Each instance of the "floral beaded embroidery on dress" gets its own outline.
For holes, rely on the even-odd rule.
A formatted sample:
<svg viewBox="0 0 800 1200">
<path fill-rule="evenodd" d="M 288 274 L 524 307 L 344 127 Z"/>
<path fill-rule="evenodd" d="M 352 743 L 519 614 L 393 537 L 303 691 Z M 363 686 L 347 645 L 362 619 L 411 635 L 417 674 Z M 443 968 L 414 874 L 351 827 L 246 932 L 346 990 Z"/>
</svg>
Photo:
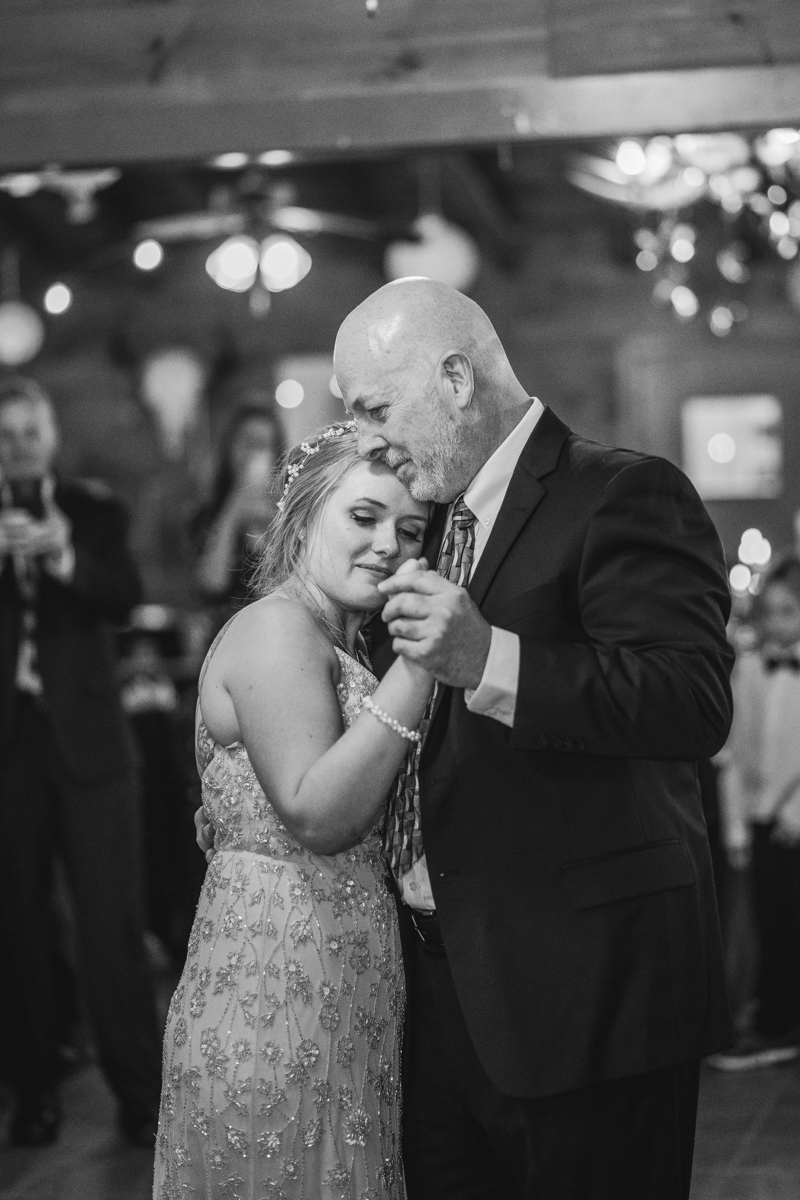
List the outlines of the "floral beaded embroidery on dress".
<svg viewBox="0 0 800 1200">
<path fill-rule="evenodd" d="M 207 872 L 189 944 L 187 962 L 170 1006 L 164 1045 L 164 1072 L 154 1187 L 154 1200 L 336 1200 L 404 1200 L 400 1153 L 400 1044 L 405 996 L 397 923 L 377 826 L 354 848 L 333 856 L 313 855 L 294 840 L 266 799 L 241 743 L 224 748 L 213 742 L 199 718 L 197 744 L 204 805 L 217 829 L 217 852 Z M 345 726 L 353 722 L 378 682 L 365 667 L 337 649 L 342 671 L 338 694 Z"/>
</svg>

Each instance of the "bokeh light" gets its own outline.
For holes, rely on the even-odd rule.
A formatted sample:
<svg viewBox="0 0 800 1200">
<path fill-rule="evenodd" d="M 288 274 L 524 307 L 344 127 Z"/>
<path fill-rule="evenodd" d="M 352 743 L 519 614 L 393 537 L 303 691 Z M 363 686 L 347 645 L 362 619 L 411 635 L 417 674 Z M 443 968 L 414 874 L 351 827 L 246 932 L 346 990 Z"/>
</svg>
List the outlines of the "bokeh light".
<svg viewBox="0 0 800 1200">
<path fill-rule="evenodd" d="M 134 250 L 133 259 L 135 266 L 142 270 L 148 271 L 157 268 L 164 259 L 164 250 L 160 243 L 154 239 L 146 239 L 138 244 Z"/>
<path fill-rule="evenodd" d="M 732 461 L 736 453 L 736 444 L 734 439 L 729 434 L 722 432 L 712 436 L 708 442 L 707 451 L 710 458 L 714 461 L 723 464 Z"/>
<path fill-rule="evenodd" d="M 749 528 L 744 531 L 741 538 L 738 553 L 740 561 L 750 567 L 755 566 L 765 566 L 769 561 L 772 551 L 770 543 L 757 528 Z"/>
<path fill-rule="evenodd" d="M 751 581 L 752 574 L 749 568 L 740 563 L 732 567 L 729 576 L 730 585 L 732 590 L 739 595 L 743 595 L 748 591 L 748 587 Z"/>
<path fill-rule="evenodd" d="M 311 269 L 312 262 L 310 254 L 292 238 L 286 235 L 272 235 L 264 240 L 261 246 L 259 266 L 263 283 L 271 292 L 279 292 L 293 287 L 303 279 Z"/>
<path fill-rule="evenodd" d="M 693 291 L 684 285 L 678 285 L 672 289 L 670 296 L 670 300 L 677 315 L 685 319 L 689 319 L 695 316 L 699 309 L 699 302 Z"/>
<path fill-rule="evenodd" d="M 643 149 L 639 143 L 631 140 L 624 140 L 619 146 L 616 153 L 616 163 L 619 169 L 625 174 L 633 176 L 641 174 L 647 166 L 647 158 Z"/>
<path fill-rule="evenodd" d="M 279 406 L 286 409 L 290 409 L 298 407 L 302 403 L 305 394 L 303 386 L 299 381 L 292 379 L 285 379 L 276 387 L 275 394 L 275 398 Z"/>
<path fill-rule="evenodd" d="M 73 300 L 73 296 L 69 287 L 60 281 L 50 286 L 47 291 L 44 298 L 44 306 L 47 312 L 53 315 L 60 315 L 67 311 L 71 305 Z"/>
<path fill-rule="evenodd" d="M 246 236 L 236 236 L 228 239 L 208 256 L 206 270 L 213 280 L 222 288 L 236 292 L 242 292 L 248 290 L 254 282 L 259 263 L 259 247 L 255 240 Z"/>
</svg>

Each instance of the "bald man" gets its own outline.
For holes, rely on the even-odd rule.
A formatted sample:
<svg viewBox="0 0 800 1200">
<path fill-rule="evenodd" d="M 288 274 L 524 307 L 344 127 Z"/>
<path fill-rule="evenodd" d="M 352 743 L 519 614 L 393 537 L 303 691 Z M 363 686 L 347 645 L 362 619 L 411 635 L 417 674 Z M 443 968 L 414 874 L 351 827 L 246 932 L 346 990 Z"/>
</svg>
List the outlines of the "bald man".
<svg viewBox="0 0 800 1200">
<path fill-rule="evenodd" d="M 381 288 L 346 318 L 337 337 L 334 369 L 348 409 L 358 423 L 360 452 L 391 464 L 416 498 L 437 504 L 425 552 L 433 569 L 386 580 L 384 618 L 394 653 L 427 665 L 439 682 L 421 754 L 412 755 L 388 814 L 387 843 L 403 922 L 410 1006 L 404 1069 L 404 1153 L 409 1200 L 685 1200 L 689 1193 L 700 1058 L 730 1041 L 710 860 L 695 764 L 724 744 L 731 718 L 728 586 L 719 541 L 703 505 L 684 474 L 663 459 L 599 445 L 576 435 L 520 385 L 487 315 L 468 298 L 440 284 L 412 278 Z"/>
</svg>

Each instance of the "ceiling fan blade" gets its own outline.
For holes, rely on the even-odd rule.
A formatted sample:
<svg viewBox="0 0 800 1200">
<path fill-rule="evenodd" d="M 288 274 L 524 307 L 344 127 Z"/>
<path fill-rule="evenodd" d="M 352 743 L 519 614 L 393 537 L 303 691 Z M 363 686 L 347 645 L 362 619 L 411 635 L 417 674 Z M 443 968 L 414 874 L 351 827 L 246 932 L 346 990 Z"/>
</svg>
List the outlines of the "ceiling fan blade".
<svg viewBox="0 0 800 1200">
<path fill-rule="evenodd" d="M 246 220 L 244 215 L 240 213 L 197 212 L 164 217 L 141 222 L 134 227 L 133 236 L 139 240 L 150 238 L 163 242 L 174 242 L 196 240 L 206 240 L 243 233 L 246 228 Z"/>
<path fill-rule="evenodd" d="M 277 228 L 289 233 L 307 234 L 326 233 L 366 240 L 390 240 L 401 237 L 407 240 L 418 241 L 420 236 L 408 225 L 356 217 L 297 206 L 282 206 L 271 212 L 271 223 Z"/>
</svg>

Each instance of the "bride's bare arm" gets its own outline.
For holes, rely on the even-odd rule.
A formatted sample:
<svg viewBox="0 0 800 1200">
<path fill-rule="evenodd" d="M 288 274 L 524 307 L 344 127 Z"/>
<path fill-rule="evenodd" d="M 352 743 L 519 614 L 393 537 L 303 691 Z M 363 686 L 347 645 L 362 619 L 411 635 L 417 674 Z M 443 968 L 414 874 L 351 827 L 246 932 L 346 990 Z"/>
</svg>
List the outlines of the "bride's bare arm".
<svg viewBox="0 0 800 1200">
<path fill-rule="evenodd" d="M 263 790 L 284 824 L 303 845 L 317 853 L 334 854 L 354 844 L 376 818 L 410 743 L 366 711 L 345 732 L 336 692 L 340 669 L 333 647 L 305 608 L 296 602 L 272 598 L 247 607 L 232 624 L 210 662 L 201 690 L 201 711 L 212 738 L 223 744 L 242 740 Z M 419 725 L 433 681 L 429 674 L 399 658 L 381 682 L 372 699 L 382 710 L 411 730 Z"/>
</svg>

